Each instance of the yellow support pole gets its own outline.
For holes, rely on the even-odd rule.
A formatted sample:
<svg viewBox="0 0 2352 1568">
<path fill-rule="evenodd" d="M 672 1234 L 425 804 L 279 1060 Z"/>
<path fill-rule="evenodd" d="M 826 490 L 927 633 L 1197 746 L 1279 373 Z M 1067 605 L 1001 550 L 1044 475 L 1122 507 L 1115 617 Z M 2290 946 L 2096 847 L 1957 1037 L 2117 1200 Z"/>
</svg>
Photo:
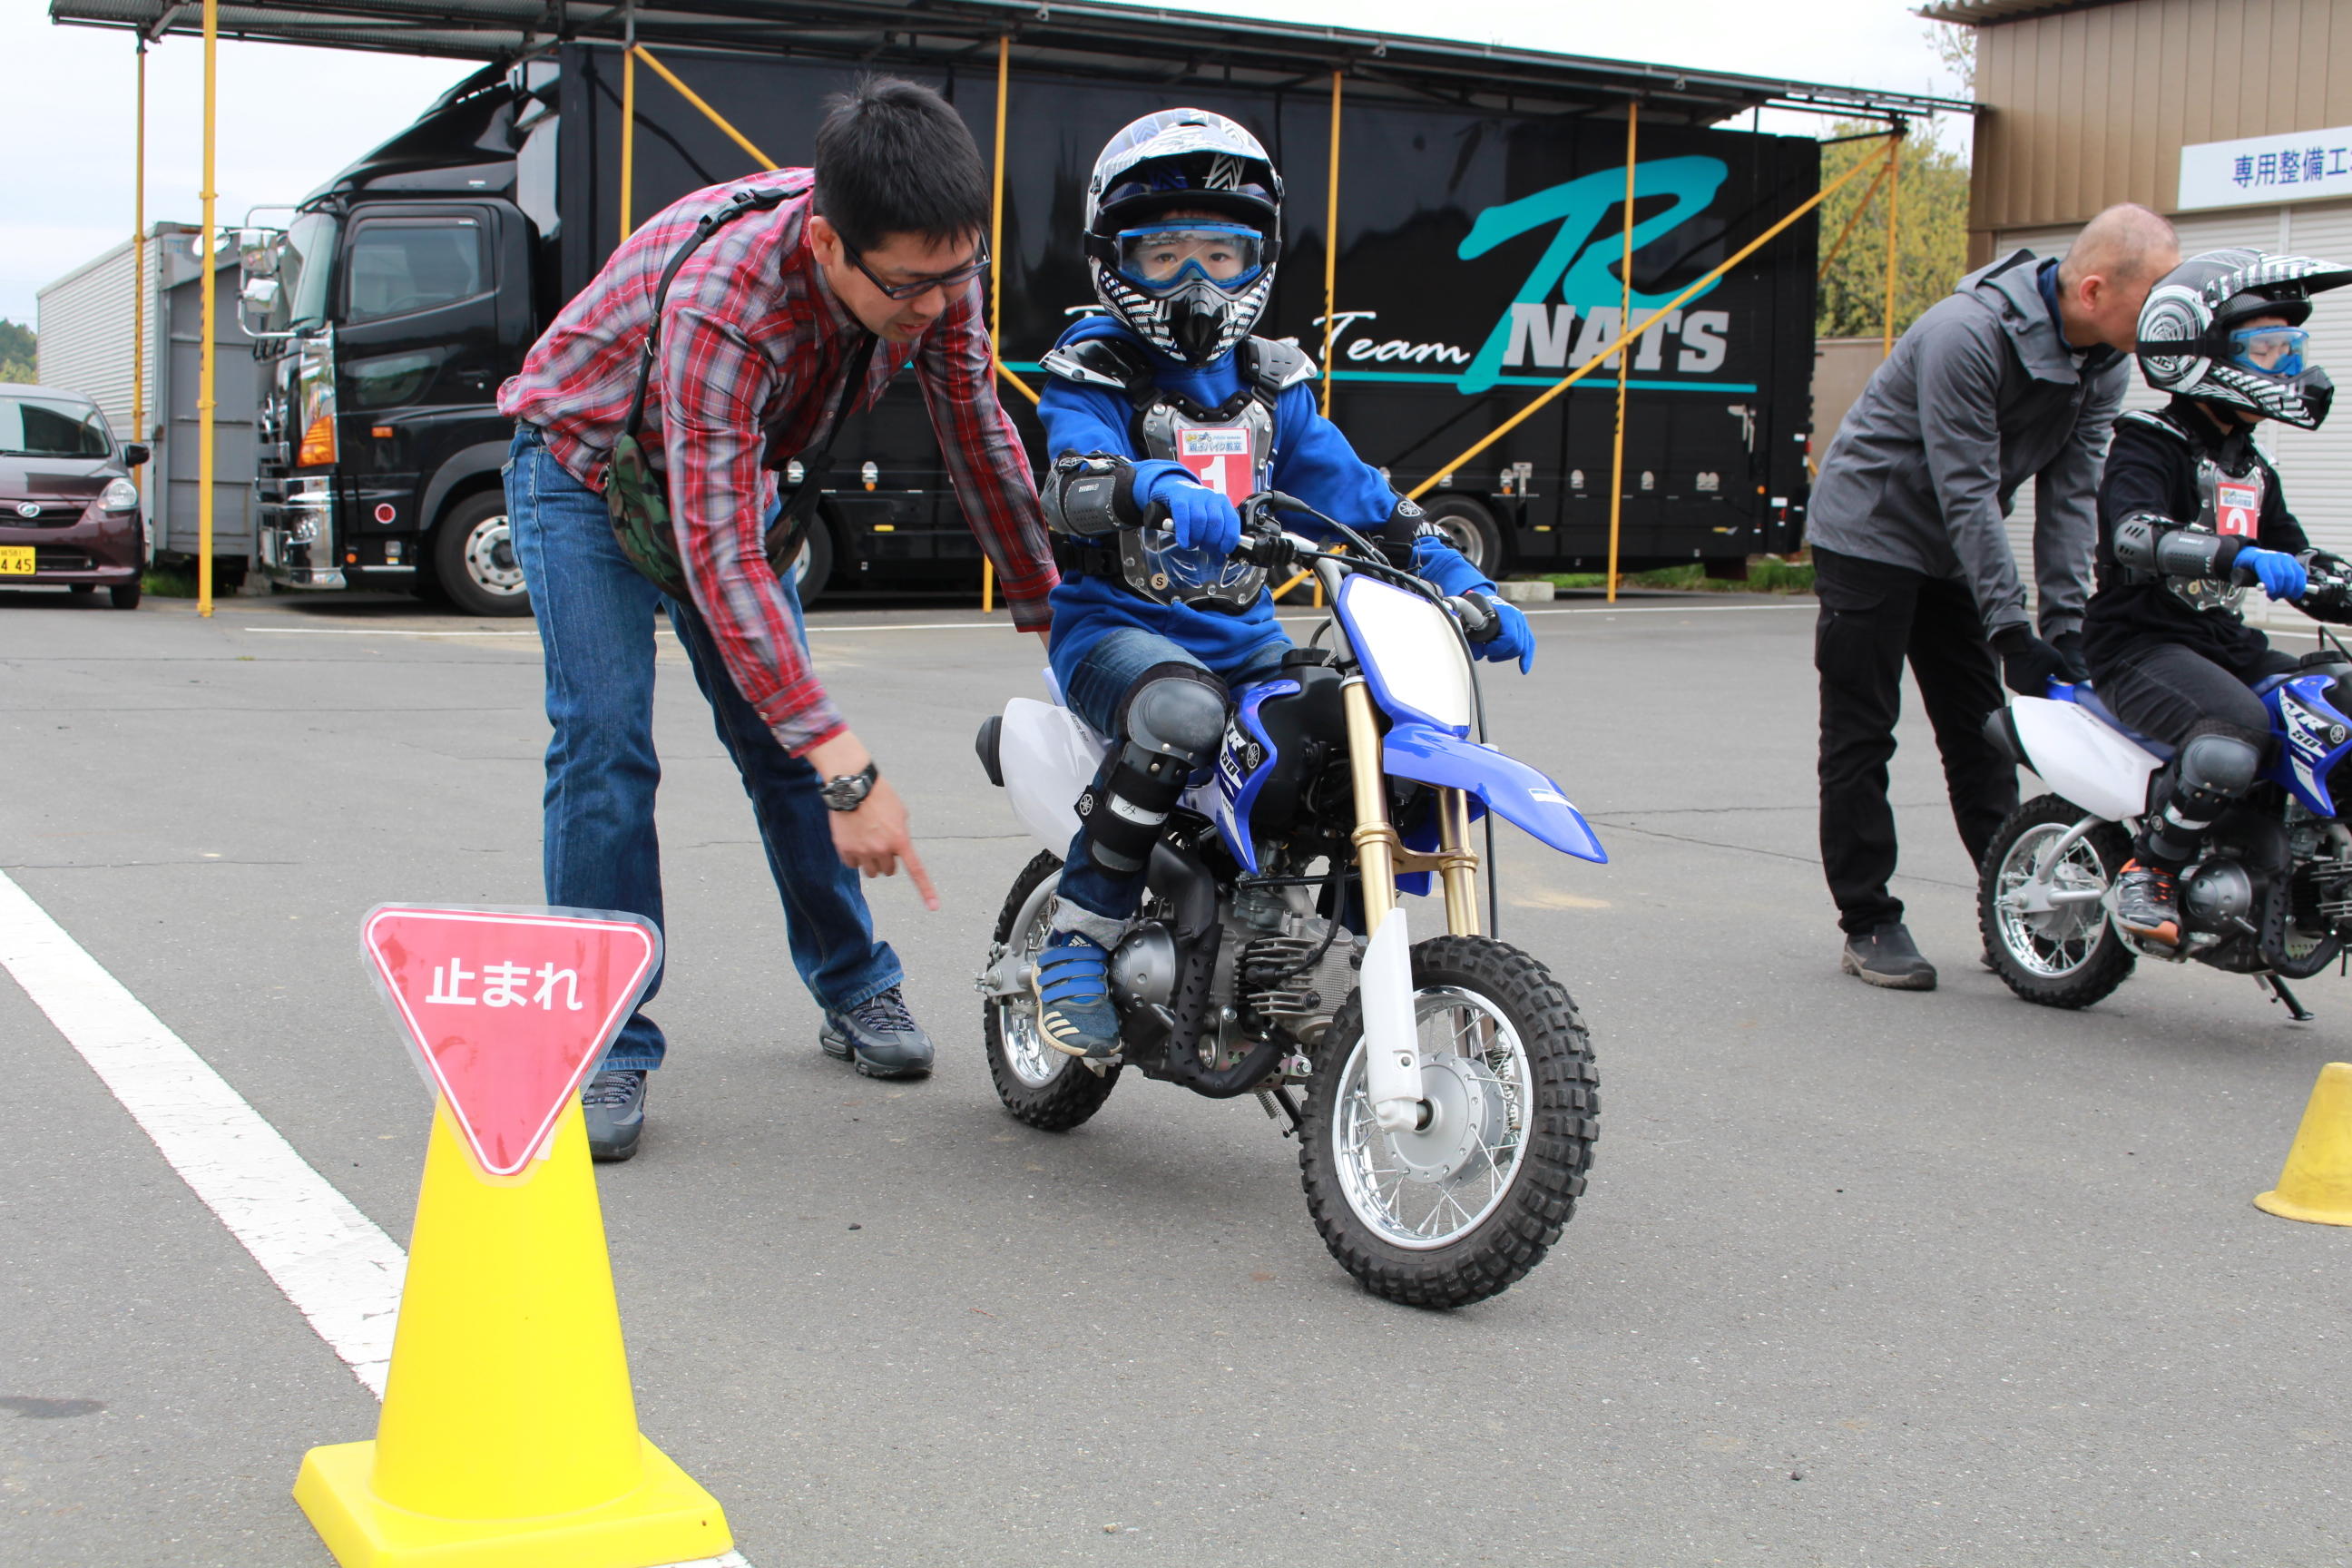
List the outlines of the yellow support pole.
<svg viewBox="0 0 2352 1568">
<path fill-rule="evenodd" d="M 133 383 L 131 394 L 131 441 L 146 442 L 144 388 L 147 322 L 145 310 L 147 286 L 144 237 L 144 150 L 147 40 L 143 33 L 139 36 L 137 47 L 134 175 L 133 297 Z M 148 466 L 142 466 L 134 476 L 145 510 Z"/>
<path fill-rule="evenodd" d="M 1841 229 L 1837 237 L 1823 256 L 1817 271 L 1817 282 L 1824 279 L 1885 179 L 1892 163 L 1882 163 L 1877 173 Z M 1890 136 L 1890 149 L 1898 144 L 1900 139 Z"/>
<path fill-rule="evenodd" d="M 1004 167 L 1009 89 L 1009 35 L 999 36 L 993 144 L 992 212 L 990 248 L 990 356 L 996 372 L 1017 386 L 1022 384 L 1003 363 L 998 345 L 1001 325 Z M 983 552 L 982 615 L 994 613 L 993 560 Z"/>
<path fill-rule="evenodd" d="M 619 205 L 619 241 L 625 242 L 633 231 L 633 201 L 635 47 L 632 44 L 624 50 L 622 104 L 623 121 L 620 137 Z"/>
<path fill-rule="evenodd" d="M 1408 493 L 1408 499 L 1417 500 L 1435 486 L 1440 477 L 1456 470 L 1602 364 L 1607 359 L 1712 284 L 1815 208 L 1869 165 L 1861 163 L 1822 189 L 1635 326 L 1621 333 L 1617 340 L 1542 394 Z"/>
<path fill-rule="evenodd" d="M 213 580 L 216 323 L 216 268 L 215 265 L 217 0 L 203 0 L 203 100 L 200 267 L 202 308 L 198 405 L 199 492 L 198 614 L 206 619 L 213 615 Z"/>
<path fill-rule="evenodd" d="M 1899 203 L 1899 160 L 1901 139 L 1899 134 L 1890 145 L 1887 169 L 1886 252 L 1882 359 L 1890 355 L 1895 335 L 1897 229 L 1897 214 Z"/>
<path fill-rule="evenodd" d="M 762 170 L 777 167 L 777 163 L 743 134 L 670 70 L 646 46 L 635 45 L 630 52 L 640 58 L 725 134 L 756 160 Z"/>
<path fill-rule="evenodd" d="M 1634 350 L 1629 345 L 1618 353 L 1616 410 L 1609 535 L 1607 602 L 1614 603 L 1618 595 L 1621 524 L 1624 481 L 1624 447 L 1628 391 L 1628 372 Z M 1638 102 L 1628 100 L 1627 110 L 1626 157 L 1621 266 L 1621 329 L 1631 321 L 1631 279 L 1638 136 Z"/>
<path fill-rule="evenodd" d="M 1331 106 L 1327 207 L 1324 329 L 1321 359 L 1322 382 L 1319 412 L 1329 416 L 1333 379 L 1332 347 L 1336 313 L 1336 267 L 1337 263 L 1343 71 L 1335 68 L 1331 78 Z"/>
</svg>

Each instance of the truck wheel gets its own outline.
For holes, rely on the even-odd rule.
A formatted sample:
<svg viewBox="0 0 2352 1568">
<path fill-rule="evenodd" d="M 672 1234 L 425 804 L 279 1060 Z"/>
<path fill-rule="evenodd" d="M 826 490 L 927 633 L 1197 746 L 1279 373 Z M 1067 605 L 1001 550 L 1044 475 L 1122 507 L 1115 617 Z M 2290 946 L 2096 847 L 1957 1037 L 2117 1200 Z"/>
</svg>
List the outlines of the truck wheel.
<svg viewBox="0 0 2352 1568">
<path fill-rule="evenodd" d="M 478 616 L 512 616 L 530 614 L 530 606 L 520 567 L 514 552 L 503 491 L 493 489 L 464 499 L 446 511 L 433 533 L 432 557 L 437 588 L 457 611 Z"/>
<path fill-rule="evenodd" d="M 1424 508 L 1430 520 L 1437 524 L 1448 542 L 1486 576 L 1498 577 L 1506 558 L 1502 532 L 1492 512 L 1482 502 L 1466 496 L 1444 496 L 1434 500 Z"/>
<path fill-rule="evenodd" d="M 812 606 L 824 595 L 834 570 L 835 549 L 830 526 L 821 515 L 813 519 L 801 548 L 792 564 L 793 585 L 803 610 Z"/>
</svg>

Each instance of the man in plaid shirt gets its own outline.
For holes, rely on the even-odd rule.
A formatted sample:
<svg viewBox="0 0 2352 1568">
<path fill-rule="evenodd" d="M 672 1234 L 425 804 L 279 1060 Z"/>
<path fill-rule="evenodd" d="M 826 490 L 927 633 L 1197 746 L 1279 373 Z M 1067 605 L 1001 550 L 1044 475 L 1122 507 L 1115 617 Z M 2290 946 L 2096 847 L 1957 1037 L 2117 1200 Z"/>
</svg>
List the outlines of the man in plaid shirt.
<svg viewBox="0 0 2352 1568">
<path fill-rule="evenodd" d="M 898 371 L 913 365 L 963 510 L 1000 575 L 1016 628 L 1044 636 L 1055 576 L 1025 455 L 995 395 L 980 294 L 988 191 L 977 149 L 954 110 L 928 89 L 877 78 L 835 100 L 817 137 L 814 170 L 775 170 L 690 195 L 639 227 L 543 334 L 499 401 L 519 425 L 505 478 L 512 530 L 545 647 L 547 710 L 555 732 L 546 756 L 544 876 L 550 903 L 663 915 L 653 807 L 659 770 L 651 738 L 655 608 L 667 610 L 749 793 L 786 912 L 793 961 L 825 1013 L 823 1048 L 877 1077 L 917 1077 L 929 1070 L 933 1047 L 904 1007 L 897 956 L 875 938 L 858 877 L 895 875 L 901 859 L 929 909 L 939 903 L 908 836 L 906 808 L 811 671 L 794 589 L 765 560 L 762 533 L 777 504 L 773 468 L 826 444 L 852 368 L 871 352 L 852 411 L 872 406 Z M 602 488 L 634 391 L 659 276 L 704 216 L 740 189 L 792 191 L 780 205 L 735 217 L 691 255 L 669 286 L 639 441 L 663 474 L 690 604 L 666 597 L 617 545 Z M 664 1057 L 662 1031 L 640 1012 L 629 1021 L 583 1096 L 593 1153 L 610 1161 L 633 1154 L 644 1122 L 645 1077 Z"/>
</svg>

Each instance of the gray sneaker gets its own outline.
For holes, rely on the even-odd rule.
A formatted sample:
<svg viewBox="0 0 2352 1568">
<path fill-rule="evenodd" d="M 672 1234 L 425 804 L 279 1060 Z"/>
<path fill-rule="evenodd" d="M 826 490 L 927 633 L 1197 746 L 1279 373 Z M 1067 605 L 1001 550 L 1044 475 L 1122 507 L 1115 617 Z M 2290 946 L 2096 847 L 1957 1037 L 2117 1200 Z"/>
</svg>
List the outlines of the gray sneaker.
<svg viewBox="0 0 2352 1568">
<path fill-rule="evenodd" d="M 896 986 L 845 1011 L 827 1011 L 819 1041 L 825 1055 L 853 1063 L 859 1073 L 875 1078 L 894 1079 L 926 1076 L 932 1068 L 934 1044 L 914 1020 L 904 1003 L 900 989 Z"/>
<path fill-rule="evenodd" d="M 582 1100 L 592 1160 L 600 1163 L 615 1163 L 629 1160 L 635 1152 L 644 1128 L 647 1073 L 638 1069 L 614 1069 L 596 1072 L 583 1092 Z"/>
<path fill-rule="evenodd" d="M 1842 971 L 1877 987 L 1912 991 L 1932 991 L 1937 987 L 1937 971 L 1918 952 L 1904 924 L 1897 921 L 1885 923 L 1866 933 L 1849 935 L 1842 954 Z"/>
</svg>

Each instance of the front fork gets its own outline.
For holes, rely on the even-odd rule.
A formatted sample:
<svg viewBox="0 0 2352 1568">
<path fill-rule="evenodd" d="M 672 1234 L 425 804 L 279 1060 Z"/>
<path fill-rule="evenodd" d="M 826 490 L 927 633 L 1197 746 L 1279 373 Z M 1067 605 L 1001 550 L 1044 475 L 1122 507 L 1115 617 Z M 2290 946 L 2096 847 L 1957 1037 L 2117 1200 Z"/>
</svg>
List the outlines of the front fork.
<svg viewBox="0 0 2352 1568">
<path fill-rule="evenodd" d="M 1407 916 L 1395 893 L 1398 869 L 1434 869 L 1442 880 L 1449 932 L 1478 935 L 1477 894 L 1478 857 L 1469 847 L 1468 797 L 1457 788 L 1438 791 L 1439 851 L 1433 857 L 1406 852 L 1389 816 L 1381 738 L 1368 685 L 1360 672 L 1342 683 L 1356 819 L 1352 836 L 1370 941 L 1360 971 L 1360 992 L 1365 1021 L 1368 1090 L 1379 1126 L 1388 1133 L 1409 1133 L 1425 1125 L 1430 1113 L 1423 1093 Z"/>
</svg>

